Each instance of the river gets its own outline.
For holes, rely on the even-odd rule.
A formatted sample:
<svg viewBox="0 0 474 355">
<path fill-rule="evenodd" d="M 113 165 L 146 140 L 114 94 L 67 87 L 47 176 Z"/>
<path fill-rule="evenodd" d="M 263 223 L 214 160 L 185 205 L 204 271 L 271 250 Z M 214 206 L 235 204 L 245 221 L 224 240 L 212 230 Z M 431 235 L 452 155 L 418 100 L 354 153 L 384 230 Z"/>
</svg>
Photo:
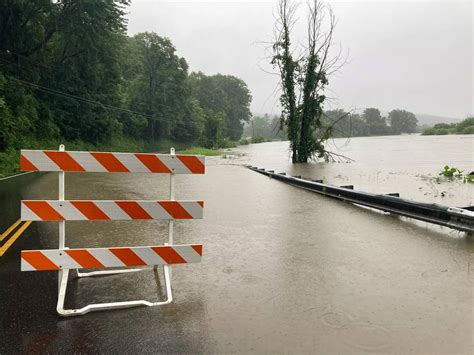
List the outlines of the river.
<svg viewBox="0 0 474 355">
<path fill-rule="evenodd" d="M 321 178 L 334 185 L 353 184 L 356 189 L 377 193 L 398 192 L 405 198 L 459 207 L 474 204 L 474 185 L 457 182 L 435 182 L 438 173 L 446 163 L 467 172 L 474 169 L 474 136 L 409 136 L 338 139 L 331 143 L 330 149 L 354 159 L 351 163 L 290 164 L 287 141 L 242 146 L 226 152 L 226 157 L 207 157 L 206 176 L 176 176 L 176 199 L 205 199 L 205 216 L 203 220 L 176 222 L 175 243 L 203 243 L 203 263 L 173 267 L 174 304 L 161 307 L 92 313 L 79 318 L 58 320 L 55 311 L 56 276 L 53 272 L 19 274 L 9 278 L 0 272 L 3 282 L 15 283 L 20 292 L 22 306 L 18 309 L 11 309 L 6 317 L 8 342 L 21 344 L 21 350 L 104 352 L 165 351 L 226 353 L 230 352 L 339 353 L 472 353 L 474 324 L 474 240 L 463 233 L 370 210 L 334 200 L 278 182 L 244 168 L 248 164 L 314 179 Z M 168 181 L 165 176 L 142 174 L 66 174 L 66 199 L 167 199 Z M 166 224 L 158 222 L 67 222 L 66 243 L 69 247 L 88 247 L 162 244 L 166 237 Z M 89 279 L 71 279 L 66 306 L 81 306 L 93 302 L 157 297 L 155 281 L 151 271 L 133 274 Z M 57 198 L 57 175 L 43 174 L 20 189 L 22 198 Z M 30 240 L 17 242 L 18 248 L 35 242 L 37 247 L 57 248 L 57 226 L 53 223 L 36 224 L 38 229 L 29 236 Z M 38 299 L 39 290 L 48 290 Z"/>
</svg>

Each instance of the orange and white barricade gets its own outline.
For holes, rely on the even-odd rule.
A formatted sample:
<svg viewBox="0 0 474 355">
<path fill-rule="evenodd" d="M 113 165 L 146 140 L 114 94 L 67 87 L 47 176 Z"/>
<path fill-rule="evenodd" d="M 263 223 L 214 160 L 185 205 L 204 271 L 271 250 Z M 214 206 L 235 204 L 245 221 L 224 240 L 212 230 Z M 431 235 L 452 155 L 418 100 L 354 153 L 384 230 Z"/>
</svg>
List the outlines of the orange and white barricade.
<svg viewBox="0 0 474 355">
<path fill-rule="evenodd" d="M 171 265 L 201 262 L 202 244 L 177 245 L 173 244 L 173 234 L 174 220 L 191 219 L 203 219 L 204 201 L 174 201 L 174 174 L 205 174 L 205 161 L 204 156 L 176 155 L 173 147 L 170 154 L 83 152 L 66 151 L 61 144 L 59 151 L 35 150 L 21 150 L 20 167 L 22 171 L 43 171 L 59 173 L 59 200 L 21 200 L 21 219 L 28 221 L 59 221 L 59 248 L 52 250 L 25 250 L 21 252 L 21 271 L 57 270 L 59 274 L 59 283 L 57 311 L 62 316 L 82 315 L 91 311 L 146 306 L 164 305 L 172 302 L 171 275 Z M 69 270 L 76 269 L 78 277 L 140 271 L 152 266 L 156 273 L 158 265 L 163 265 L 164 277 L 167 297 L 166 301 L 156 302 L 140 300 L 95 304 L 91 304 L 79 309 L 64 309 L 64 302 L 66 293 Z M 141 201 L 119 200 L 64 200 L 65 182 L 65 172 L 165 173 L 170 175 L 170 189 L 169 200 L 147 200 Z M 169 220 L 168 244 L 159 246 L 148 246 L 69 249 L 65 243 L 65 224 L 66 220 Z M 135 267 L 134 269 L 108 270 L 81 272 L 77 269 L 105 269 L 119 267 Z"/>
</svg>

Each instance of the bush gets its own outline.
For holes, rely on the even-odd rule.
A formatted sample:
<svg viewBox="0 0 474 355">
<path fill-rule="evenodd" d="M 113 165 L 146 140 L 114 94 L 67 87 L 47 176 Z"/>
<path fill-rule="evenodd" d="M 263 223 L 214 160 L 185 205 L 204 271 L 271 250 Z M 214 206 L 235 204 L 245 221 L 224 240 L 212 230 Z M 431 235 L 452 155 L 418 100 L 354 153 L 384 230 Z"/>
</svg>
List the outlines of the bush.
<svg viewBox="0 0 474 355">
<path fill-rule="evenodd" d="M 266 141 L 264 137 L 260 135 L 256 135 L 258 136 L 252 137 L 251 142 L 252 143 L 261 143 Z"/>
<path fill-rule="evenodd" d="M 436 129 L 445 129 L 454 128 L 455 126 L 455 124 L 439 123 L 437 124 L 435 124 L 434 127 Z"/>
<path fill-rule="evenodd" d="M 463 127 L 462 133 L 465 134 L 474 134 L 474 125 L 470 126 L 468 126 L 464 128 Z"/>
<path fill-rule="evenodd" d="M 18 152 L 14 150 L 8 150 L 8 151 L 0 153 L 0 176 L 4 176 L 13 174 L 14 173 L 19 171 L 19 152 Z"/>
<path fill-rule="evenodd" d="M 232 141 L 227 139 L 227 138 L 223 138 L 218 147 L 221 148 L 233 148 L 237 147 L 238 143 L 239 142 Z"/>
<path fill-rule="evenodd" d="M 239 145 L 248 145 L 249 143 L 250 142 L 246 139 L 242 139 L 239 141 Z"/>
<path fill-rule="evenodd" d="M 433 128 L 427 128 L 429 129 L 425 129 L 422 133 L 422 135 L 435 135 L 437 134 L 437 130 Z"/>
<path fill-rule="evenodd" d="M 474 117 L 469 117 L 460 122 L 457 126 L 459 130 L 459 131 L 463 131 L 464 129 L 469 127 L 474 126 Z"/>
<path fill-rule="evenodd" d="M 211 156 L 217 156 L 221 154 L 219 151 L 211 149 L 200 147 L 192 147 L 178 152 L 181 154 L 198 155 Z"/>
</svg>

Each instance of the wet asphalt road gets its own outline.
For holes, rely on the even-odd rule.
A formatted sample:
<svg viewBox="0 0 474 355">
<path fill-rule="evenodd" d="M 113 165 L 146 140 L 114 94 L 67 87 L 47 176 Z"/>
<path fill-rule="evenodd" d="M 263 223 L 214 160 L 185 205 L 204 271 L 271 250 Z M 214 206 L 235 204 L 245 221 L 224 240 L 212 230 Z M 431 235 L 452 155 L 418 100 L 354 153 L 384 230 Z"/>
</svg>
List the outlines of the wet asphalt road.
<svg viewBox="0 0 474 355">
<path fill-rule="evenodd" d="M 19 250 L 57 247 L 57 225 L 53 223 L 33 223 L 0 261 L 0 300 L 1 328 L 0 353 L 35 352 L 169 352 L 192 353 L 264 352 L 305 353 L 472 353 L 474 322 L 473 308 L 474 244 L 473 239 L 438 227 L 434 228 L 336 201 L 274 181 L 242 168 L 239 164 L 263 160 L 273 164 L 270 168 L 293 169 L 313 178 L 321 177 L 321 171 L 302 166 L 293 167 L 264 158 L 265 150 L 278 150 L 278 146 L 259 145 L 243 149 L 247 155 L 236 159 L 209 158 L 206 176 L 178 176 L 176 182 L 177 198 L 206 200 L 205 220 L 176 222 L 175 241 L 181 243 L 201 242 L 204 246 L 203 263 L 173 267 L 174 302 L 166 306 L 91 313 L 81 317 L 61 318 L 56 315 L 57 277 L 55 272 L 20 273 Z M 136 199 L 167 198 L 167 179 L 162 176 L 115 174 L 66 174 L 66 199 Z M 158 288 L 152 272 L 145 272 L 80 280 L 70 277 L 65 306 L 80 307 L 89 303 L 142 298 L 151 300 L 163 298 L 163 280 Z M 162 244 L 166 237 L 166 224 L 151 222 L 67 222 L 65 243 L 70 247 L 87 247 Z M 18 218 L 20 198 L 57 198 L 57 178 L 54 173 L 35 177 L 31 174 L 1 187 L 2 231 Z M 453 203 L 470 203 L 470 197 L 453 196 Z M 337 166 L 332 177 L 326 169 L 324 177 L 337 179 L 339 172 Z M 407 196 L 411 187 L 404 187 L 403 195 Z M 412 186 L 413 195 L 421 193 Z"/>
</svg>

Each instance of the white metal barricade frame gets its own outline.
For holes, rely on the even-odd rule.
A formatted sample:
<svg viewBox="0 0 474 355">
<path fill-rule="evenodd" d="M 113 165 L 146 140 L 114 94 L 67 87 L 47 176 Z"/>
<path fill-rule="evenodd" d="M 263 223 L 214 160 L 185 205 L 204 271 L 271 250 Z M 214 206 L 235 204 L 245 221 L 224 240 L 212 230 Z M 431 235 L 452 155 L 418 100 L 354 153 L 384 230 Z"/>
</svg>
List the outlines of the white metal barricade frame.
<svg viewBox="0 0 474 355">
<path fill-rule="evenodd" d="M 62 316 L 67 316 L 82 315 L 92 311 L 106 310 L 127 308 L 139 306 L 156 306 L 168 304 L 173 301 L 172 286 L 172 266 L 164 263 L 163 270 L 166 293 L 166 300 L 157 302 L 144 300 L 137 300 L 114 302 L 90 304 L 84 307 L 76 309 L 65 309 L 64 305 L 66 294 L 69 275 L 69 270 L 74 270 L 68 268 L 58 270 L 58 291 L 57 312 Z M 75 269 L 79 278 L 103 275 L 109 275 L 134 272 L 153 269 L 157 281 L 159 280 L 158 275 L 158 265 L 154 265 L 140 268 L 113 270 L 105 270 L 86 272 L 80 272 L 79 269 Z M 59 251 L 70 251 L 66 246 L 65 231 L 65 220 L 59 220 Z M 58 201 L 65 201 L 65 170 L 58 170 L 59 180 L 59 186 Z M 175 201 L 175 184 L 174 186 L 175 173 L 174 168 L 166 171 L 170 176 L 169 201 Z M 168 241 L 164 246 L 173 246 L 174 232 L 174 218 L 170 218 L 168 224 Z M 170 148 L 170 157 L 175 158 L 175 148 Z M 65 146 L 60 144 L 59 151 L 65 153 Z"/>
</svg>

